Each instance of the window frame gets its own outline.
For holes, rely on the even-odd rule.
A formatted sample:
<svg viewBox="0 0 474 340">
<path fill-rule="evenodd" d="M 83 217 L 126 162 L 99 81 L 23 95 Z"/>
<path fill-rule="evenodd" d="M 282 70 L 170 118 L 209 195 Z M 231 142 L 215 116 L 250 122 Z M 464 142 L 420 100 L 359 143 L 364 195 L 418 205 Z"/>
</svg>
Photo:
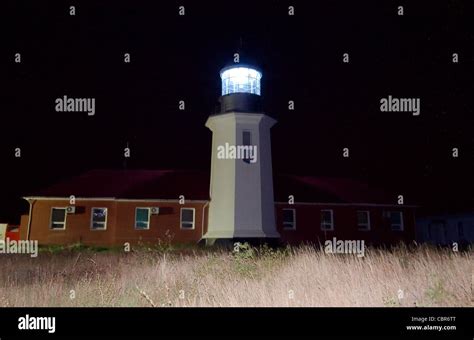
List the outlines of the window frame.
<svg viewBox="0 0 474 340">
<path fill-rule="evenodd" d="M 356 213 L 357 214 L 362 213 L 366 213 L 367 215 L 367 224 L 360 224 L 358 218 L 358 216 L 356 215 L 357 219 L 357 225 L 358 231 L 370 231 L 371 229 L 370 211 L 368 210 L 357 210 Z M 361 226 L 366 226 L 363 228 L 361 228 Z"/>
<path fill-rule="evenodd" d="M 247 146 L 250 148 L 252 147 L 253 131 L 248 129 L 242 129 L 242 146 Z M 249 153 L 249 158 L 242 158 L 242 159 L 245 163 L 250 164 L 251 159 L 250 156 L 250 150 Z M 244 137 L 247 133 L 248 135 L 248 139 L 249 139 L 248 143 L 249 144 L 245 143 L 245 139 Z"/>
<path fill-rule="evenodd" d="M 283 208 L 282 210 L 282 221 L 283 229 L 286 230 L 296 230 L 296 209 L 294 208 Z M 283 213 L 285 210 L 292 211 L 293 213 L 293 221 L 291 222 L 285 222 L 284 217 L 284 213 Z M 291 227 L 285 226 L 287 225 L 291 225 Z"/>
<path fill-rule="evenodd" d="M 194 230 L 195 228 L 196 217 L 195 208 L 187 207 L 181 207 L 180 210 L 180 229 L 183 230 Z M 183 227 L 183 210 L 192 210 L 193 214 L 192 228 Z M 184 223 L 188 223 L 190 222 L 186 222 Z"/>
<path fill-rule="evenodd" d="M 51 230 L 64 230 L 66 229 L 67 215 L 67 208 L 65 207 L 51 207 L 50 219 L 49 228 Z M 52 227 L 53 219 L 53 210 L 55 209 L 60 210 L 64 210 L 65 217 L 64 215 L 64 217 L 63 228 L 54 228 Z M 60 222 L 54 222 L 57 223 L 62 223 Z"/>
<path fill-rule="evenodd" d="M 92 207 L 91 210 L 90 229 L 90 230 L 95 231 L 103 231 L 107 230 L 108 214 L 108 207 Z M 95 222 L 98 223 L 102 223 L 104 224 L 104 228 L 94 228 L 93 226 L 94 220 L 93 222 L 94 214 L 94 210 L 97 209 L 105 209 L 106 212 L 105 217 L 105 221 L 103 222 Z"/>
<path fill-rule="evenodd" d="M 247 129 L 242 129 L 242 145 L 245 146 L 251 146 L 252 144 L 252 132 L 254 131 Z M 248 134 L 248 139 L 249 137 L 248 144 L 245 143 L 245 141 L 244 134 Z"/>
<path fill-rule="evenodd" d="M 135 210 L 134 229 L 137 230 L 150 230 L 151 224 L 151 208 L 149 207 L 136 207 Z M 137 213 L 139 209 L 145 209 L 148 211 L 148 215 L 147 226 L 146 228 L 141 227 L 137 227 Z"/>
<path fill-rule="evenodd" d="M 390 227 L 391 231 L 404 231 L 404 227 L 403 212 L 401 211 L 390 211 L 390 218 L 389 216 L 390 223 Z M 400 224 L 393 224 L 392 221 L 392 214 L 393 214 L 396 213 L 400 215 Z M 401 228 L 394 229 L 394 226 L 398 226 Z"/>
<path fill-rule="evenodd" d="M 320 212 L 320 227 L 322 231 L 333 231 L 334 229 L 334 216 L 333 209 L 321 209 Z M 327 228 L 323 227 L 323 220 L 322 218 L 323 212 L 330 212 L 331 219 L 331 223 L 330 228 Z"/>
</svg>

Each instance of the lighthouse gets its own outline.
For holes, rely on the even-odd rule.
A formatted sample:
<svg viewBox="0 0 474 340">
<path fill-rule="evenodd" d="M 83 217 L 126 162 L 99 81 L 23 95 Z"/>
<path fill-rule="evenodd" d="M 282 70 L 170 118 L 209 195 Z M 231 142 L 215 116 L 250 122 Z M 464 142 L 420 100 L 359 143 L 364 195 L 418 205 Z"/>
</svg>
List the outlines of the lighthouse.
<svg viewBox="0 0 474 340">
<path fill-rule="evenodd" d="M 203 236 L 207 244 L 212 244 L 217 240 L 247 240 L 279 237 L 275 223 L 275 211 L 273 187 L 270 129 L 277 121 L 262 111 L 261 88 L 262 72 L 254 66 L 239 64 L 223 68 L 220 72 L 222 87 L 221 95 L 219 99 L 220 108 L 207 119 L 206 125 L 212 132 L 212 146 L 209 211 L 207 232 Z"/>
</svg>

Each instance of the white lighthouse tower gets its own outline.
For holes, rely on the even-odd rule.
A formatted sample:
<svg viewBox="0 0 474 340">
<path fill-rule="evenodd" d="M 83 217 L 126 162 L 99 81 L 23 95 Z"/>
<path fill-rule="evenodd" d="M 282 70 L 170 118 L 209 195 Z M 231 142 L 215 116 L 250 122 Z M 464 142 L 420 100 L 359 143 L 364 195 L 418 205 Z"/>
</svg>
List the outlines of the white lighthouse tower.
<svg viewBox="0 0 474 340">
<path fill-rule="evenodd" d="M 257 69 L 248 65 L 236 64 L 221 70 L 220 74 L 222 82 L 222 95 L 219 99 L 220 105 L 219 112 L 210 116 L 205 124 L 212 132 L 212 148 L 209 215 L 207 233 L 203 236 L 207 244 L 211 244 L 218 240 L 269 238 L 278 238 L 280 234 L 276 231 L 272 170 L 270 128 L 277 122 L 261 111 L 261 88 L 260 81 L 263 74 Z"/>
</svg>

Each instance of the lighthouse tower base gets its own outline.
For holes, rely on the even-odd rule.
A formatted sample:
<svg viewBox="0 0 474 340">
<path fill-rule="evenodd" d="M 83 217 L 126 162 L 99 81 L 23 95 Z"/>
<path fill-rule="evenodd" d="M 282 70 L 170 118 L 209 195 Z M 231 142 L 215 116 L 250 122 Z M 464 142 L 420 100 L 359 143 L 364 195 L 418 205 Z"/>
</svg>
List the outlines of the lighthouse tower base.
<svg viewBox="0 0 474 340">
<path fill-rule="evenodd" d="M 276 247 L 281 245 L 281 239 L 276 237 L 274 238 L 215 238 L 207 238 L 202 240 L 201 244 L 207 246 L 212 246 L 226 248 L 231 249 L 235 248 L 237 243 L 242 244 L 247 243 L 253 246 L 257 246 L 267 245 L 271 247 Z"/>
</svg>

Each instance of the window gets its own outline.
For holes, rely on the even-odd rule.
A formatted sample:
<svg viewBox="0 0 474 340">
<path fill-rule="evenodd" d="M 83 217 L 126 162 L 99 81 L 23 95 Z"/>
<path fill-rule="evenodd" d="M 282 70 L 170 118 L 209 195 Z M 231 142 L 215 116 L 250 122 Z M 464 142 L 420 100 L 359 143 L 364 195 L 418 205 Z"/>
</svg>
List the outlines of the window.
<svg viewBox="0 0 474 340">
<path fill-rule="evenodd" d="M 357 222 L 358 230 L 360 230 L 365 231 L 370 230 L 370 216 L 369 211 L 357 211 Z"/>
<path fill-rule="evenodd" d="M 295 209 L 283 209 L 283 228 L 286 229 L 296 229 L 296 213 Z"/>
<path fill-rule="evenodd" d="M 249 131 L 243 131 L 242 138 L 242 144 L 245 145 L 251 145 L 251 132 Z"/>
<path fill-rule="evenodd" d="M 57 208 L 53 207 L 51 211 L 51 219 L 50 228 L 54 230 L 56 230 L 65 229 L 66 223 L 66 216 L 67 216 L 66 212 L 66 208 Z"/>
<path fill-rule="evenodd" d="M 242 134 L 242 145 L 245 146 L 250 146 L 246 150 L 245 158 L 242 160 L 246 163 L 250 163 L 251 157 L 250 151 L 251 141 L 251 132 L 249 131 L 243 131 Z"/>
<path fill-rule="evenodd" d="M 403 231 L 403 216 L 401 211 L 392 211 L 388 214 L 390 214 L 390 221 L 391 229 L 394 231 Z"/>
<path fill-rule="evenodd" d="M 321 210 L 321 229 L 324 230 L 332 230 L 334 229 L 333 216 L 333 211 L 331 210 Z"/>
<path fill-rule="evenodd" d="M 195 209 L 193 208 L 181 208 L 181 229 L 194 229 L 194 225 L 195 221 L 194 222 L 195 213 Z"/>
<path fill-rule="evenodd" d="M 150 228 L 150 208 L 144 208 L 138 207 L 136 208 L 135 221 L 135 229 L 145 230 Z"/>
<path fill-rule="evenodd" d="M 104 230 L 106 229 L 107 219 L 107 208 L 92 208 L 91 225 L 91 229 L 96 230 Z"/>
</svg>

